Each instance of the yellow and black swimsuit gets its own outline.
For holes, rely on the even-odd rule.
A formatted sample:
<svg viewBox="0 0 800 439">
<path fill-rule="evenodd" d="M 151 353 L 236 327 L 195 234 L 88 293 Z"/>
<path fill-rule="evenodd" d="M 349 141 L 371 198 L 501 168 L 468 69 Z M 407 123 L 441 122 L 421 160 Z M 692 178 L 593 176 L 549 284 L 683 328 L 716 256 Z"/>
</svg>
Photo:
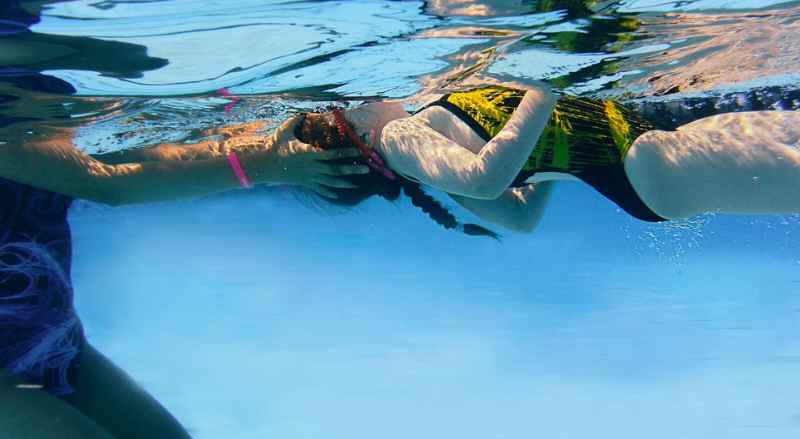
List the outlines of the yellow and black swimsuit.
<svg viewBox="0 0 800 439">
<path fill-rule="evenodd" d="M 515 180 L 515 185 L 520 185 L 537 172 L 556 172 L 570 174 L 587 183 L 631 215 L 642 220 L 655 222 L 665 220 L 645 205 L 631 185 L 623 168 L 623 161 L 631 145 L 639 135 L 654 128 L 651 123 L 630 109 L 612 100 L 599 100 L 562 95 L 558 100 L 548 123 L 530 157 Z M 450 94 L 427 106 L 437 105 L 443 107 L 464 121 L 483 138 L 488 141 L 500 132 L 522 100 L 525 91 L 499 86 L 489 86 Z"/>
</svg>

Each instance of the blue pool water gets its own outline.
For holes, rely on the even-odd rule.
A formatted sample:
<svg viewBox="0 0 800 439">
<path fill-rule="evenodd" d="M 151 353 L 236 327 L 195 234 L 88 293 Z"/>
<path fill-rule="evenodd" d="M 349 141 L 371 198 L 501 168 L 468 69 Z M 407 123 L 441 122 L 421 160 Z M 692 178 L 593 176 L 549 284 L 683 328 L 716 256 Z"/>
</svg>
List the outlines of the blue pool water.
<svg viewBox="0 0 800 439">
<path fill-rule="evenodd" d="M 585 186 L 567 182 L 558 184 L 541 225 L 533 234 L 504 233 L 500 242 L 444 231 L 402 199 L 395 204 L 373 199 L 350 211 L 337 210 L 282 189 L 230 193 L 199 200 L 111 208 L 80 202 L 72 208 L 76 302 L 90 341 L 157 397 L 198 438 L 521 438 L 796 438 L 800 429 L 800 215 L 766 216 L 707 215 L 664 225 L 636 221 Z M 627 97 L 641 103 L 690 107 L 691 99 L 746 101 L 754 90 L 771 90 L 774 108 L 798 107 L 793 94 L 800 84 L 800 6 L 774 1 L 636 1 L 593 3 L 594 15 L 562 9 L 536 12 L 536 1 L 148 1 L 85 0 L 53 3 L 31 29 L 36 33 L 124 42 L 145 47 L 150 61 L 132 56 L 127 66 L 52 62 L 40 72 L 74 86 L 76 105 L 85 105 L 77 143 L 89 153 L 185 139 L 194 128 L 259 119 L 280 122 L 293 111 L 333 102 L 412 97 L 454 84 L 479 70 L 501 78 L 544 79 L 573 93 Z M 222 87 L 241 98 L 228 113 Z"/>
</svg>

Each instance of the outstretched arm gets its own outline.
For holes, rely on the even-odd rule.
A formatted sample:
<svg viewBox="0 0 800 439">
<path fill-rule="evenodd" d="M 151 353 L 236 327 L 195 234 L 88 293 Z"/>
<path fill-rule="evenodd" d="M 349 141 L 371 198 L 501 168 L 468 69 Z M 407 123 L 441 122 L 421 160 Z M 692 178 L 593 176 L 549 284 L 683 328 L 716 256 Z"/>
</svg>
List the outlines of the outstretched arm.
<svg viewBox="0 0 800 439">
<path fill-rule="evenodd" d="M 530 184 L 522 187 L 510 188 L 504 191 L 500 196 L 492 200 L 477 199 L 450 194 L 456 202 L 482 219 L 510 230 L 527 233 L 531 232 L 536 228 L 540 221 L 549 198 L 554 182 L 550 180 L 538 183 Z"/>
<path fill-rule="evenodd" d="M 185 160 L 156 160 L 114 164 L 104 163 L 77 150 L 72 143 L 72 130 L 62 130 L 45 134 L 33 139 L 26 132 L 30 127 L 14 126 L 14 130 L 4 130 L 10 136 L 6 145 L 0 147 L 0 177 L 76 197 L 113 205 L 166 200 L 210 194 L 240 187 L 238 179 L 231 170 L 225 154 Z M 357 156 L 356 150 L 314 152 L 309 146 L 294 140 L 291 134 L 294 121 L 290 121 L 262 143 L 241 149 L 238 155 L 243 167 L 253 183 L 299 184 L 328 196 L 335 195 L 325 186 L 350 187 L 349 183 L 335 178 L 340 175 L 368 172 L 365 166 L 358 165 L 332 165 L 325 162 L 332 159 Z"/>
<path fill-rule="evenodd" d="M 180 161 L 206 159 L 220 157 L 230 150 L 243 151 L 264 148 L 263 141 L 264 136 L 256 136 L 257 132 L 265 127 L 266 122 L 259 121 L 243 124 L 236 124 L 203 130 L 196 133 L 193 138 L 221 137 L 222 141 L 210 140 L 194 143 L 176 143 L 152 145 L 148 146 L 92 155 L 92 157 L 104 163 L 113 164 L 154 161 Z M 277 130 L 283 130 L 286 128 L 282 127 Z"/>
<path fill-rule="evenodd" d="M 391 167 L 402 174 L 449 193 L 471 198 L 494 199 L 500 196 L 510 185 L 528 159 L 551 114 L 555 101 L 553 94 L 543 88 L 527 91 L 520 104 L 503 129 L 477 152 L 455 142 L 429 125 L 424 118 L 415 116 L 390 122 L 382 131 L 381 150 Z"/>
</svg>

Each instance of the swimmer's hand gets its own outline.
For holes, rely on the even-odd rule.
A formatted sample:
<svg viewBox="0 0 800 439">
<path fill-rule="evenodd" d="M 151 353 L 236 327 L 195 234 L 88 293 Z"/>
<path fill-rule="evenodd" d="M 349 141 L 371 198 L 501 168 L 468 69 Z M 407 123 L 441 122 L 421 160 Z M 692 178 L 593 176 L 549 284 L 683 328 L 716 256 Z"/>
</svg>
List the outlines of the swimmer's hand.
<svg viewBox="0 0 800 439">
<path fill-rule="evenodd" d="M 282 124 L 273 135 L 273 143 L 265 159 L 264 182 L 274 184 L 282 184 L 303 186 L 325 197 L 332 198 L 338 198 L 330 188 L 352 188 L 357 187 L 342 177 L 347 175 L 364 174 L 369 173 L 369 167 L 358 163 L 354 160 L 361 155 L 357 149 L 322 150 L 300 141 L 294 136 L 294 128 L 301 118 L 293 117 Z M 349 164 L 332 164 L 330 160 L 350 159 L 354 161 Z"/>
</svg>

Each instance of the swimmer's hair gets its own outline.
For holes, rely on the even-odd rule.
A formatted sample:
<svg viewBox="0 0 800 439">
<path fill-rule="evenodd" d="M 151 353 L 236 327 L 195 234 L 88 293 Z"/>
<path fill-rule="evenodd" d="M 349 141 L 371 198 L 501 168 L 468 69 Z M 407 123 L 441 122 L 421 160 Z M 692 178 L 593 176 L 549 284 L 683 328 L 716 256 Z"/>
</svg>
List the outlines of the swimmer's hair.
<svg viewBox="0 0 800 439">
<path fill-rule="evenodd" d="M 413 205 L 423 211 L 435 222 L 445 228 L 458 230 L 469 235 L 490 237 L 494 239 L 499 239 L 499 235 L 494 232 L 476 224 L 461 224 L 452 213 L 434 198 L 423 190 L 420 184 L 399 176 L 394 180 L 390 180 L 372 169 L 368 174 L 346 176 L 346 179 L 358 187 L 351 189 L 330 188 L 339 197 L 335 199 L 323 197 L 327 202 L 344 206 L 354 206 L 375 195 L 391 201 L 397 200 L 401 192 L 410 198 Z M 303 120 L 295 127 L 295 135 L 300 141 L 322 149 L 355 148 L 347 136 L 342 138 L 336 126 L 331 113 L 325 113 L 305 113 Z M 332 163 L 348 164 L 352 159 L 333 160 Z M 365 163 L 363 159 L 358 160 Z"/>
</svg>

